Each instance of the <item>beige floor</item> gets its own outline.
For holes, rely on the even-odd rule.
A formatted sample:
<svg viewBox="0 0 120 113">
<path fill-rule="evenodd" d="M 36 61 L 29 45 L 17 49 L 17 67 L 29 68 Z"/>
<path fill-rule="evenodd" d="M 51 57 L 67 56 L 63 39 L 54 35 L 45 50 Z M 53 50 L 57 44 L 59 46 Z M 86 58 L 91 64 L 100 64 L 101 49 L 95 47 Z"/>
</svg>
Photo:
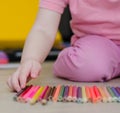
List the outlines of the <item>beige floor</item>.
<svg viewBox="0 0 120 113">
<path fill-rule="evenodd" d="M 6 84 L 6 81 L 9 75 L 10 75 L 16 70 L 14 69 L 0 69 L 0 113 L 41 113 L 65 113 L 69 112 L 70 113 L 79 113 L 77 112 L 84 113 L 120 113 L 120 104 L 118 103 L 101 103 L 93 104 L 89 103 L 85 104 L 69 103 L 62 103 L 58 102 L 56 103 L 50 102 L 45 106 L 43 106 L 39 103 L 36 104 L 32 106 L 28 104 L 19 103 L 14 101 L 13 102 L 13 98 L 15 94 L 15 93 L 10 92 Z M 105 83 L 78 83 L 69 81 L 54 77 L 51 70 L 52 70 L 52 67 L 53 63 L 51 62 L 45 62 L 43 66 L 43 70 L 40 77 L 37 79 L 31 81 L 30 84 L 39 85 L 53 85 L 62 84 L 66 84 L 70 85 L 71 84 L 75 84 L 80 86 L 84 85 L 104 85 L 119 86 L 120 84 L 120 79 L 115 79 Z"/>
</svg>

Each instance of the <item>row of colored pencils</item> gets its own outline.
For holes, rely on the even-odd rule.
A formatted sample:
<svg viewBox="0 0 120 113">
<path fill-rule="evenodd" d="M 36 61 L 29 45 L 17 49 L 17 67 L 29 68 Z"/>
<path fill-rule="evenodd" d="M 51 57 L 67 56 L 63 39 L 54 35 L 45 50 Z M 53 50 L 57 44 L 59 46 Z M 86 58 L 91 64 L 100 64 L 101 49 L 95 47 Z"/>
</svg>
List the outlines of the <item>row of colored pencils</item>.
<svg viewBox="0 0 120 113">
<path fill-rule="evenodd" d="M 115 87 L 105 86 L 107 87 L 101 86 L 83 86 L 79 87 L 79 86 L 68 85 L 48 86 L 39 86 L 29 85 L 31 86 L 27 86 L 15 95 L 14 99 L 19 102 L 34 104 L 37 102 L 42 102 L 40 103 L 45 104 L 49 101 L 52 100 L 54 102 L 70 102 L 85 103 L 90 102 L 94 103 L 103 102 L 120 102 L 120 87 Z"/>
</svg>

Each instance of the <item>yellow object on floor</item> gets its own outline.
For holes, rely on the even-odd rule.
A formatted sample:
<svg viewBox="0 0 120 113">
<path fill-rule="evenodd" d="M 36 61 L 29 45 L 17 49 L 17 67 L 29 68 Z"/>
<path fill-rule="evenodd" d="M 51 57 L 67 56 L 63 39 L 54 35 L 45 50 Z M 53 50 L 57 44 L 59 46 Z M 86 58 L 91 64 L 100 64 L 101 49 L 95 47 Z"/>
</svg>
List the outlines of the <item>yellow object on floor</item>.
<svg viewBox="0 0 120 113">
<path fill-rule="evenodd" d="M 5 49 L 9 48 L 10 49 L 16 49 L 23 48 L 24 42 L 30 30 L 33 25 L 36 18 L 36 16 L 38 9 L 39 4 L 39 0 L 0 0 L 0 49 Z"/>
</svg>

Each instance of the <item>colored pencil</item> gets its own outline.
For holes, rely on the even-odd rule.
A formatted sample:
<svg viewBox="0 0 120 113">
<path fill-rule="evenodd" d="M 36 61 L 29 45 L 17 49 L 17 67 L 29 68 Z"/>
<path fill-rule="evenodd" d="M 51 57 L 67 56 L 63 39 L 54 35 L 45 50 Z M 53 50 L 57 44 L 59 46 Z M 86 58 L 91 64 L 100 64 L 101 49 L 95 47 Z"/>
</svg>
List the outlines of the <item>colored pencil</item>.
<svg viewBox="0 0 120 113">
<path fill-rule="evenodd" d="M 46 105 L 48 101 L 48 97 L 50 93 L 51 89 L 51 87 L 48 87 L 48 88 L 42 100 L 41 99 L 41 104 L 44 105 Z"/>
<path fill-rule="evenodd" d="M 117 97 L 116 99 L 115 95 L 112 90 L 110 86 L 108 86 L 107 89 L 110 94 L 112 98 L 112 101 L 115 102 L 117 101 Z"/>
<path fill-rule="evenodd" d="M 77 89 L 77 103 L 82 103 L 82 89 L 83 88 L 79 87 Z"/>
<path fill-rule="evenodd" d="M 94 93 L 94 88 L 92 87 L 90 87 L 91 100 L 91 102 L 96 103 L 97 102 L 97 98 L 95 92 Z"/>
<path fill-rule="evenodd" d="M 63 102 L 67 102 L 67 99 L 69 91 L 69 86 L 65 86 L 63 97 Z"/>
<path fill-rule="evenodd" d="M 26 87 L 22 89 L 18 92 L 17 93 L 13 98 L 16 102 L 17 100 L 17 98 L 30 86 L 26 86 Z"/>
<path fill-rule="evenodd" d="M 23 102 L 23 99 L 22 99 L 27 92 L 29 92 L 29 90 L 34 86 L 32 85 L 28 87 L 23 93 L 18 96 L 17 101 L 22 102 Z"/>
<path fill-rule="evenodd" d="M 72 94 L 73 100 L 72 98 L 73 102 L 75 102 L 77 101 L 77 86 L 73 86 Z"/>
<path fill-rule="evenodd" d="M 35 94 L 40 87 L 41 86 L 35 86 L 31 88 L 27 94 L 23 97 L 23 101 L 25 102 L 29 102 Z"/>
<path fill-rule="evenodd" d="M 43 98 L 46 92 L 49 87 L 50 86 L 45 86 L 41 94 L 40 95 L 38 100 L 41 101 Z"/>
<path fill-rule="evenodd" d="M 58 96 L 58 100 L 59 102 L 63 101 L 63 96 L 65 87 L 63 86 L 65 85 L 62 85 Z"/>
<path fill-rule="evenodd" d="M 120 96 L 116 89 L 113 87 L 111 87 L 111 89 L 113 92 L 116 98 L 115 98 L 117 102 L 120 102 Z"/>
<path fill-rule="evenodd" d="M 35 104 L 38 100 L 40 95 L 42 92 L 44 88 L 45 87 L 41 86 L 33 97 L 30 101 L 31 106 L 32 105 Z"/>
<path fill-rule="evenodd" d="M 103 87 L 104 93 L 106 94 L 107 98 L 107 102 L 112 102 L 112 98 L 106 87 Z"/>
<path fill-rule="evenodd" d="M 55 94 L 54 95 L 52 99 L 54 102 L 57 102 L 58 97 L 61 87 L 61 85 L 58 85 L 56 88 Z"/>
<path fill-rule="evenodd" d="M 102 97 L 102 100 L 105 104 L 107 102 L 107 98 L 105 94 L 103 89 L 101 88 L 103 87 L 98 87 L 99 90 Z"/>
<path fill-rule="evenodd" d="M 93 86 L 93 89 L 95 93 L 96 97 L 96 102 L 100 102 L 102 99 L 99 89 L 98 90 L 97 86 Z"/>
<path fill-rule="evenodd" d="M 51 90 L 49 95 L 48 100 L 52 100 L 53 95 L 54 96 L 56 89 L 56 87 L 54 85 Z"/>
<path fill-rule="evenodd" d="M 90 89 L 87 85 L 85 88 L 86 92 L 86 95 L 88 99 L 88 102 L 90 102 L 92 97 L 91 98 Z"/>
<path fill-rule="evenodd" d="M 34 104 L 39 101 L 42 105 L 46 105 L 49 100 L 50 100 L 54 102 L 70 102 L 85 103 L 90 102 L 94 103 L 101 102 L 119 102 L 120 104 L 120 87 L 106 86 L 83 86 L 81 87 L 73 85 L 67 86 L 69 85 L 63 86 L 65 85 L 59 85 L 51 87 L 52 86 L 37 86 L 29 85 L 31 86 L 27 86 L 21 90 L 17 93 L 16 94 L 13 98 L 15 101 L 22 102 L 26 103 L 27 102 L 33 105 Z"/>
<path fill-rule="evenodd" d="M 83 103 L 87 103 L 88 101 L 88 99 L 86 93 L 85 86 L 82 86 L 82 97 Z"/>
</svg>

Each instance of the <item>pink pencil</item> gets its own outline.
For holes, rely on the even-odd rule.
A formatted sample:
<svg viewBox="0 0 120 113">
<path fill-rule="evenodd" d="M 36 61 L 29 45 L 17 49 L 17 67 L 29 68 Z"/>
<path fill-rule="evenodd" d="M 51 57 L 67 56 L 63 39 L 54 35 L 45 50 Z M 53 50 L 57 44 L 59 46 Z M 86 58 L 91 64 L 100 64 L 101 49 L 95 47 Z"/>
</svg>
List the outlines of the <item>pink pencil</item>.
<svg viewBox="0 0 120 113">
<path fill-rule="evenodd" d="M 72 94 L 73 100 L 72 98 L 73 102 L 75 102 L 77 101 L 77 87 L 75 86 L 73 86 Z"/>
<path fill-rule="evenodd" d="M 37 91 L 40 87 L 41 86 L 35 86 L 33 90 L 29 96 L 28 94 L 28 97 L 26 99 L 27 102 L 31 102 L 30 101 L 36 93 Z"/>
<path fill-rule="evenodd" d="M 17 96 L 17 101 L 22 102 L 22 99 L 25 94 L 29 92 L 29 91 L 32 87 L 32 85 L 30 85 L 18 98 Z"/>
<path fill-rule="evenodd" d="M 25 102 L 28 102 L 32 97 L 35 93 L 35 92 L 38 88 L 40 86 L 32 86 L 32 87 L 29 91 L 29 92 L 24 95 L 22 99 L 24 103 Z"/>
<path fill-rule="evenodd" d="M 27 96 L 32 90 L 34 87 L 35 86 L 31 86 L 31 87 L 28 92 L 27 92 L 20 98 L 20 102 L 27 102 L 25 100 Z"/>
</svg>

